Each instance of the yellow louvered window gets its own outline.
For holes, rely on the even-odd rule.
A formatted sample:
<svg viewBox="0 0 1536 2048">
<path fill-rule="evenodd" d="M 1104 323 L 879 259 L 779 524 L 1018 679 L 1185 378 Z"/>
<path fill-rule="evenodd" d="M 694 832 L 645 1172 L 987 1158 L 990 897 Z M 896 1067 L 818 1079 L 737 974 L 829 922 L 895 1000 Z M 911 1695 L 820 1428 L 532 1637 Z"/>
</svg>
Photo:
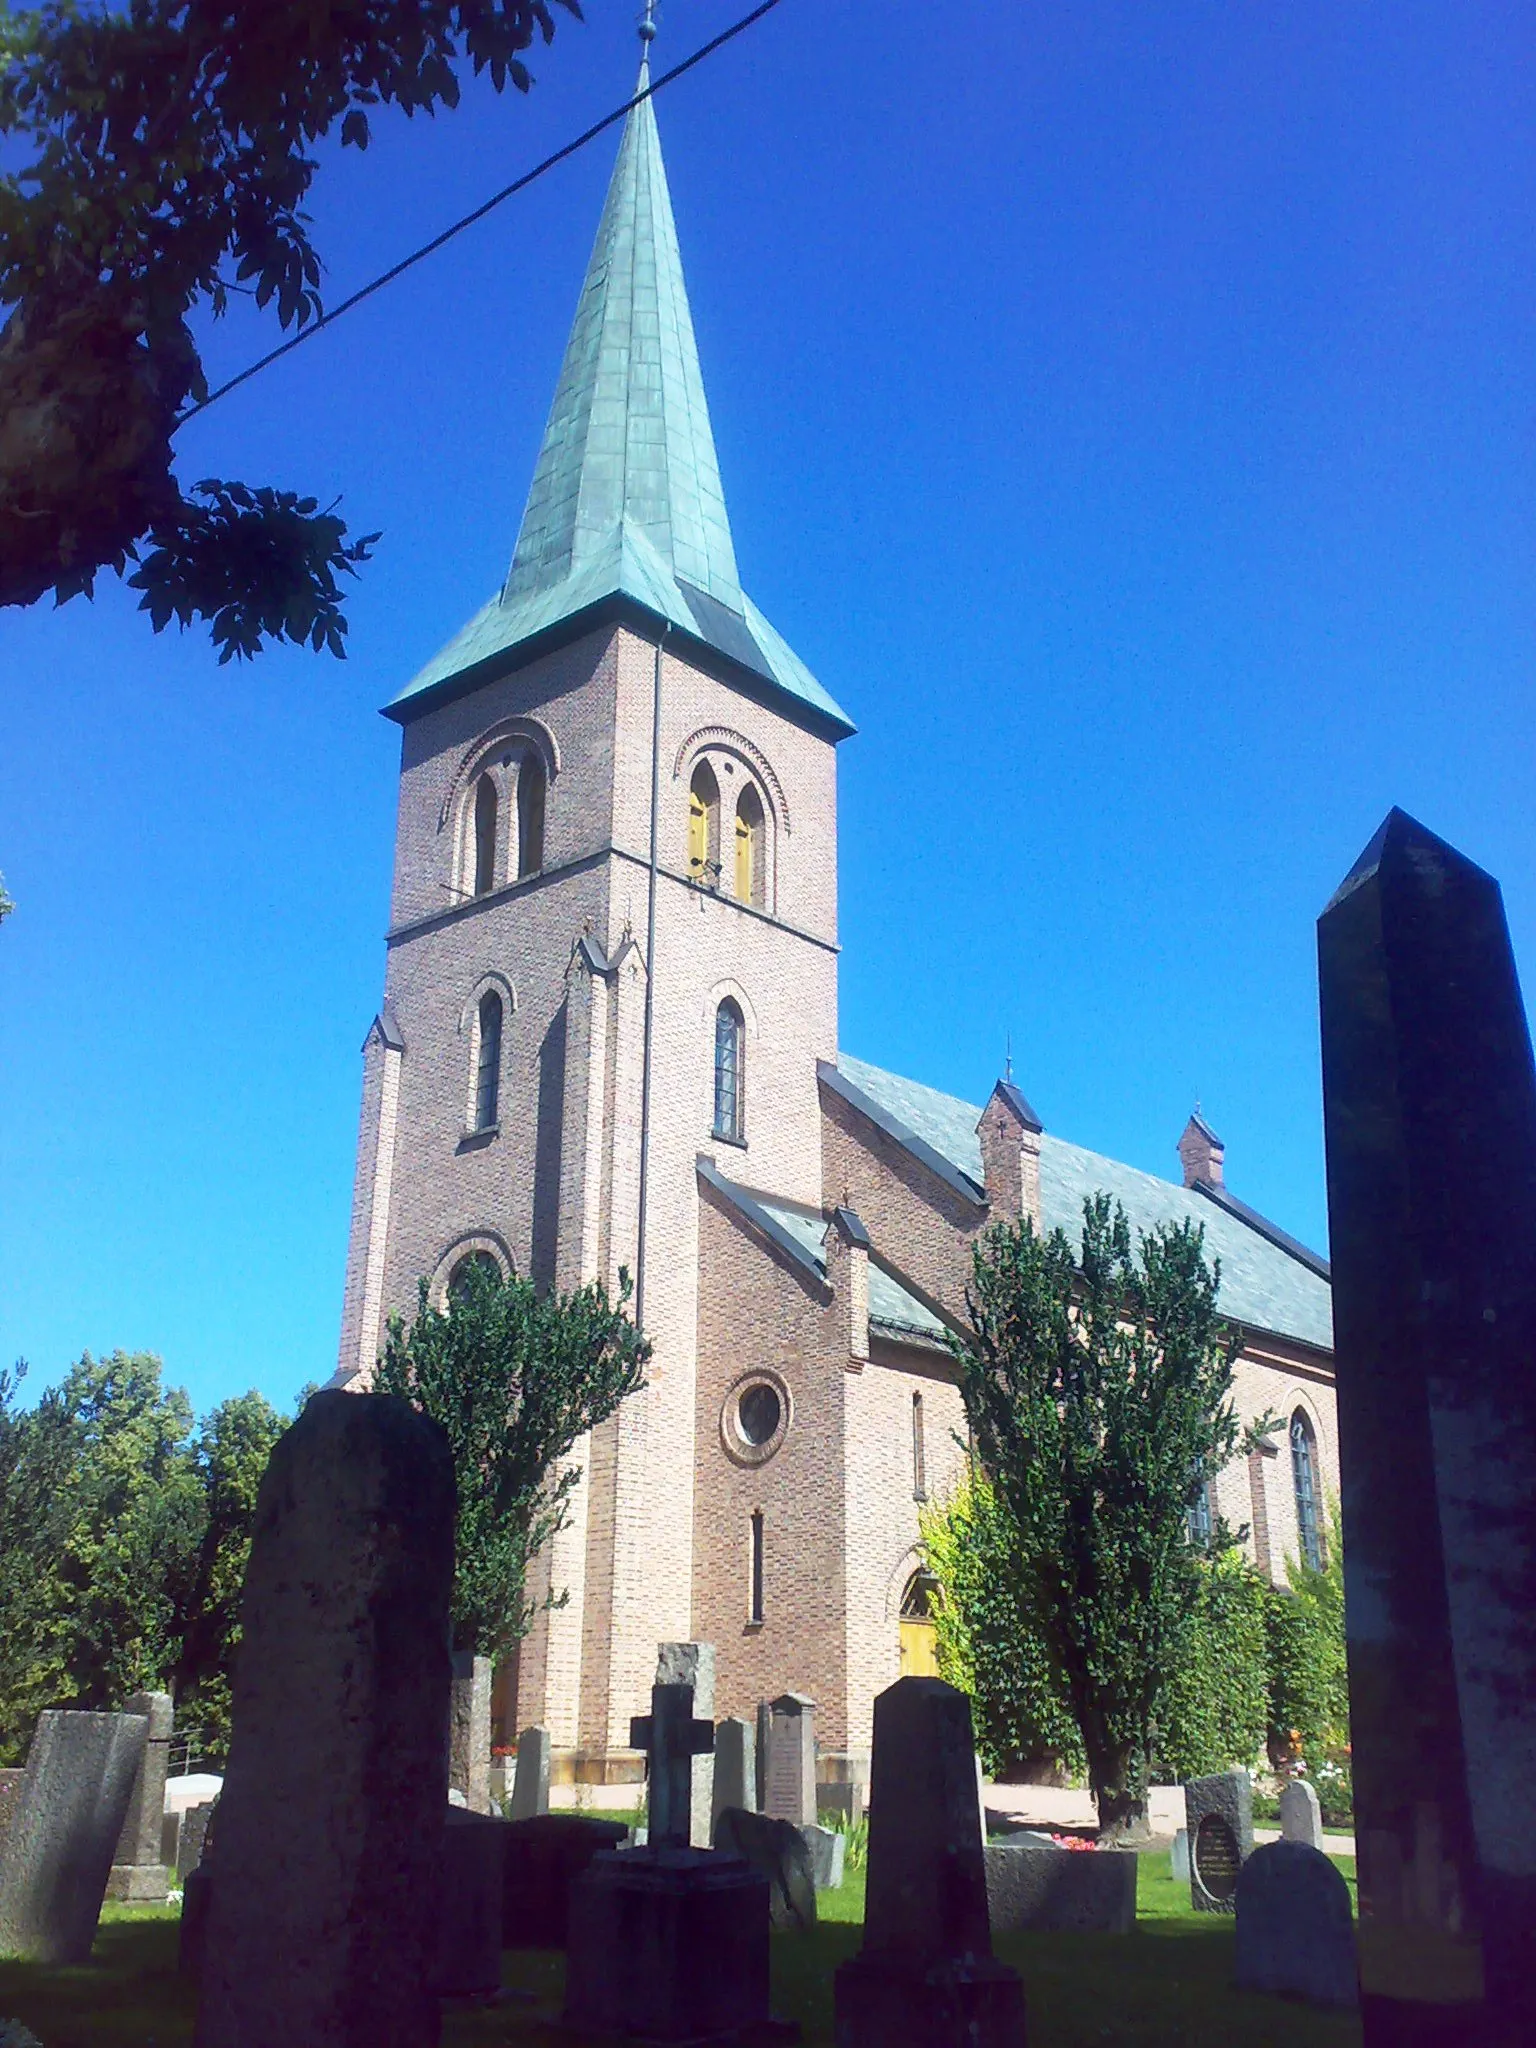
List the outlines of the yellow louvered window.
<svg viewBox="0 0 1536 2048">
<path fill-rule="evenodd" d="M 719 880 L 719 789 L 714 775 L 706 762 L 700 762 L 692 777 L 689 794 L 688 869 L 690 879 L 712 885 Z"/>
<path fill-rule="evenodd" d="M 760 905 L 764 902 L 764 864 L 763 859 L 764 811 L 756 789 L 748 783 L 739 799 L 735 823 L 735 893 L 739 901 Z"/>
</svg>

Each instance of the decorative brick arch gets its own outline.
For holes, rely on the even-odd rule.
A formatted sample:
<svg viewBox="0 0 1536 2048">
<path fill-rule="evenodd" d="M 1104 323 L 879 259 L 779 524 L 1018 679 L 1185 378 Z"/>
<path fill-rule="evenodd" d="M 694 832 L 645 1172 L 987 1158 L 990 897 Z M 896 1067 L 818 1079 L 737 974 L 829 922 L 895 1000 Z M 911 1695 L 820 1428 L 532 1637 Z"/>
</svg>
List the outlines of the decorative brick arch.
<svg viewBox="0 0 1536 2048">
<path fill-rule="evenodd" d="M 912 1578 L 917 1573 L 931 1570 L 925 1545 L 919 1540 L 904 1550 L 886 1579 L 884 1604 L 886 1621 L 894 1625 L 900 1618 L 901 1601 Z"/>
<path fill-rule="evenodd" d="M 444 795 L 437 824 L 440 834 L 456 816 L 479 775 L 495 762 L 501 749 L 533 750 L 542 761 L 548 786 L 552 786 L 561 771 L 561 758 L 558 743 L 551 728 L 539 719 L 521 715 L 504 719 L 477 737 L 463 754 Z"/>
<path fill-rule="evenodd" d="M 501 970 L 487 967 L 477 977 L 461 1009 L 458 1022 L 458 1033 L 462 1037 L 470 1030 L 476 1016 L 480 999 L 489 990 L 493 989 L 503 997 L 509 1016 L 515 1015 L 519 1007 L 519 1001 L 515 985 Z"/>
<path fill-rule="evenodd" d="M 787 837 L 791 832 L 789 808 L 781 781 L 769 760 L 755 744 L 734 729 L 712 724 L 697 729 L 684 740 L 676 755 L 673 772 L 674 781 L 681 779 L 700 754 L 708 752 L 727 753 L 736 757 L 761 784 L 771 810 Z"/>
<path fill-rule="evenodd" d="M 716 1015 L 721 1003 L 728 998 L 732 999 L 740 1010 L 749 1039 L 756 1040 L 761 1036 L 758 1018 L 753 1002 L 741 984 L 732 977 L 723 977 L 713 984 L 704 997 L 699 1013 L 701 1023 L 712 1033 Z"/>
<path fill-rule="evenodd" d="M 498 1232 L 487 1229 L 467 1232 L 454 1240 L 441 1254 L 434 1268 L 428 1287 L 428 1303 L 433 1308 L 441 1312 L 446 1299 L 449 1280 L 454 1270 L 461 1260 L 478 1252 L 487 1254 L 494 1258 L 506 1277 L 515 1273 L 514 1261 L 505 1240 Z"/>
</svg>

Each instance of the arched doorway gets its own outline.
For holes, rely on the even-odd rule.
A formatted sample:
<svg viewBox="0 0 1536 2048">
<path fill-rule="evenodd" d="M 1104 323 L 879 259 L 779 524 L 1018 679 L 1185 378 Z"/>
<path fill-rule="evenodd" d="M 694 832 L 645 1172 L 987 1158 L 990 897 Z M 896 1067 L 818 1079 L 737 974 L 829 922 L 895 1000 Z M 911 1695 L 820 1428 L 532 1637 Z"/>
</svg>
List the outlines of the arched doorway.
<svg viewBox="0 0 1536 2048">
<path fill-rule="evenodd" d="M 899 1617 L 900 1677 L 939 1676 L 934 1611 L 938 1596 L 938 1583 L 927 1569 L 919 1569 L 909 1578 L 902 1597 Z"/>
</svg>

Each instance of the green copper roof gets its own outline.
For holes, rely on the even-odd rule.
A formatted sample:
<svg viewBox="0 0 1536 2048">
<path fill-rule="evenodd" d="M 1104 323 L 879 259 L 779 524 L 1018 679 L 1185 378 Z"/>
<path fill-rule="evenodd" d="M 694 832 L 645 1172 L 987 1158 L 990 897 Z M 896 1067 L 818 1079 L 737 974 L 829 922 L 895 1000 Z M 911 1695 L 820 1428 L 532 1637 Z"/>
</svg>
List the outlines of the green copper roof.
<svg viewBox="0 0 1536 2048">
<path fill-rule="evenodd" d="M 646 98 L 627 119 L 505 586 L 389 706 L 390 715 L 405 718 L 443 698 L 467 672 L 607 600 L 622 597 L 712 647 L 844 733 L 854 729 L 844 713 L 745 596 L 740 587 L 652 102 Z"/>
</svg>

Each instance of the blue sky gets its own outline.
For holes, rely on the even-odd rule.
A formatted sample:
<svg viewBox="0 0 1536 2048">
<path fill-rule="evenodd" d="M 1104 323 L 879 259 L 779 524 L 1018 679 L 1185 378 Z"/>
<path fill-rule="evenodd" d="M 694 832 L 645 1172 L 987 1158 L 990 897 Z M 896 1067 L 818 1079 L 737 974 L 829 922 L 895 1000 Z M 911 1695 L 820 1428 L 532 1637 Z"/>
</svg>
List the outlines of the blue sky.
<svg viewBox="0 0 1536 2048">
<path fill-rule="evenodd" d="M 1224 1137 L 1233 1188 L 1313 1244 L 1325 1242 L 1313 920 L 1394 801 L 1499 875 L 1528 985 L 1535 974 L 1536 503 L 1536 34 L 1527 4 L 977 4 L 788 0 L 763 25 L 660 98 L 658 109 L 737 550 L 747 587 L 862 728 L 841 752 L 842 1038 L 847 1050 L 979 1100 L 1013 1044 L 1016 1076 L 1051 1130 L 1162 1173 L 1195 1097 Z M 155 636 L 116 586 L 58 612 L 0 613 L 0 865 L 21 908 L 0 931 L 0 1357 L 28 1356 L 40 1384 L 85 1348 L 155 1348 L 200 1405 L 255 1384 L 281 1403 L 334 1366 L 364 1033 L 381 989 L 398 736 L 375 712 L 503 576 L 615 148 L 610 135 L 184 433 L 181 472 L 304 486 L 385 538 L 352 597 L 349 661 L 279 651 L 221 671 L 201 634 Z M 586 27 L 563 22 L 528 101 L 478 90 L 436 123 L 383 118 L 368 154 L 327 152 L 312 211 L 337 298 L 625 96 L 634 73 L 633 8 L 590 0 Z M 658 67 L 733 20 L 740 0 L 667 0 Z M 274 337 L 243 309 L 210 337 L 210 369 L 234 370 Z"/>
</svg>

